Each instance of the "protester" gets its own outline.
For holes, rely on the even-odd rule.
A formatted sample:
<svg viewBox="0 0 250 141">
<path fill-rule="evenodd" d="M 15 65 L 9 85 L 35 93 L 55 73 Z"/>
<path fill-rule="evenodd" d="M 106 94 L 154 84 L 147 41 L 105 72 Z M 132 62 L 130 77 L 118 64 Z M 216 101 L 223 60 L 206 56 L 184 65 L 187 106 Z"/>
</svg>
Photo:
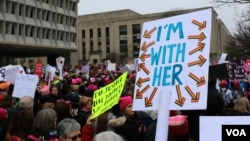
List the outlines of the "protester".
<svg viewBox="0 0 250 141">
<path fill-rule="evenodd" d="M 27 109 L 33 111 L 34 101 L 34 99 L 30 96 L 22 96 L 24 97 L 20 98 L 19 103 L 19 108 Z"/>
<path fill-rule="evenodd" d="M 140 124 L 140 120 L 138 115 L 137 112 L 133 111 L 132 112 L 133 101 L 131 96 L 125 96 L 120 98 L 119 103 L 120 111 L 121 111 L 123 116 L 112 119 L 109 122 L 109 126 L 114 127 L 114 131 L 118 134 L 124 137 L 125 140 L 130 141 L 143 141 L 144 136 L 143 136 L 146 131 L 146 130 L 144 127 L 144 125 Z"/>
<path fill-rule="evenodd" d="M 60 141 L 67 141 L 69 139 L 73 141 L 81 141 L 81 128 L 79 123 L 74 119 L 70 118 L 66 118 L 59 122 L 58 126 L 57 127 L 58 134 L 59 138 Z"/>
<path fill-rule="evenodd" d="M 105 132 L 101 132 L 94 136 L 94 140 L 92 141 L 125 141 L 121 136 L 117 134 L 112 131 L 103 131 Z"/>
<path fill-rule="evenodd" d="M 58 139 L 58 134 L 57 136 L 56 128 L 57 116 L 55 110 L 49 108 L 47 109 L 43 109 L 39 111 L 35 117 L 35 118 L 32 130 L 31 131 L 28 135 L 26 140 L 29 141 L 46 140 L 54 139 L 54 140 Z"/>
<path fill-rule="evenodd" d="M 13 116 L 13 120 L 12 120 L 8 129 L 8 133 L 5 140 L 8 141 L 24 141 L 27 136 L 33 125 L 34 117 L 32 111 L 29 109 L 19 108 L 15 113 Z"/>
</svg>

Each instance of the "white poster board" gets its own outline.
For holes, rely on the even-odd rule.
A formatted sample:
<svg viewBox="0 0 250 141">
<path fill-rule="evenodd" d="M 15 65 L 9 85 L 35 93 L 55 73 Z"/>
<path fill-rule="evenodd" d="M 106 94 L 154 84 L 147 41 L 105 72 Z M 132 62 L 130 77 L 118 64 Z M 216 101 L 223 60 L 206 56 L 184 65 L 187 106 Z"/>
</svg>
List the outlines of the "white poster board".
<svg viewBox="0 0 250 141">
<path fill-rule="evenodd" d="M 116 63 L 108 63 L 108 65 L 107 70 L 112 71 L 116 71 Z"/>
<path fill-rule="evenodd" d="M 230 140 L 228 139 L 229 137 L 231 141 L 232 140 L 237 141 L 246 141 L 243 139 L 249 140 L 250 138 L 250 134 L 249 130 L 250 124 L 249 116 L 201 116 L 200 119 L 200 141 L 226 141 Z M 244 136 L 244 132 L 247 134 Z M 243 131 L 242 129 L 244 129 L 244 131 Z"/>
<path fill-rule="evenodd" d="M 143 26 L 138 65 L 138 70 L 134 94 L 133 110 L 158 110 L 159 92 L 167 88 L 172 93 L 171 98 L 170 109 L 180 110 L 193 109 L 206 109 L 207 95 L 208 72 L 209 66 L 210 42 L 211 29 L 212 9 L 207 9 L 199 11 L 172 17 L 157 20 L 144 23 Z"/>
<path fill-rule="evenodd" d="M 26 74 L 22 66 L 20 65 L 7 65 L 7 66 L 0 68 L 0 81 L 7 81 L 13 84 L 15 83 L 16 78 L 17 74 Z"/>
<path fill-rule="evenodd" d="M 24 96 L 30 96 L 34 98 L 35 93 L 39 79 L 37 75 L 25 74 L 18 74 L 16 75 L 16 79 L 15 81 L 13 95 L 11 96 L 18 98 L 20 98 Z"/>
</svg>

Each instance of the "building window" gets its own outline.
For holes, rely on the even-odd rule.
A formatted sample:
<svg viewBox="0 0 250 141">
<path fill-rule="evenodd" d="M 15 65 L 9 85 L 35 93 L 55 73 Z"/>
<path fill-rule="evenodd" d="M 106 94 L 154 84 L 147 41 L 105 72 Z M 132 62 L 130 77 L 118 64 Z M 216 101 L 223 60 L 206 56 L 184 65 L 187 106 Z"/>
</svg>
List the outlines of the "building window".
<svg viewBox="0 0 250 141">
<path fill-rule="evenodd" d="M 41 38 L 42 36 L 41 37 L 42 33 L 42 28 L 38 28 L 37 31 L 37 38 Z"/>
<path fill-rule="evenodd" d="M 89 29 L 89 34 L 90 38 L 93 38 L 93 29 Z"/>
<path fill-rule="evenodd" d="M 0 21 L 0 33 L 4 33 L 4 21 Z"/>
<path fill-rule="evenodd" d="M 17 7 L 17 3 L 12 3 L 11 15 L 12 14 L 16 14 Z"/>
<path fill-rule="evenodd" d="M 108 45 L 106 48 L 106 53 L 109 54 L 110 52 L 110 47 Z"/>
<path fill-rule="evenodd" d="M 127 26 L 125 25 L 121 25 L 123 26 L 119 26 L 119 34 L 122 35 L 126 35 L 127 33 Z"/>
<path fill-rule="evenodd" d="M 10 1 L 6 1 L 6 13 L 11 13 L 12 9 L 12 2 Z"/>
<path fill-rule="evenodd" d="M 16 34 L 17 26 L 17 24 L 13 23 L 12 22 L 11 34 L 14 35 Z"/>
<path fill-rule="evenodd" d="M 5 7 L 1 6 L 5 4 L 3 3 L 6 1 L 1 0 L 0 3 L 1 7 L 0 5 L 0 11 L 3 11 L 3 8 Z"/>
<path fill-rule="evenodd" d="M 45 39 L 46 39 L 47 35 L 47 29 L 44 28 L 42 32 L 42 38 Z"/>
<path fill-rule="evenodd" d="M 35 35 L 36 31 L 36 28 L 32 26 L 31 29 L 30 33 L 30 37 L 34 37 L 36 34 Z"/>
<path fill-rule="evenodd" d="M 85 30 L 82 30 L 82 39 L 85 39 Z"/>
<path fill-rule="evenodd" d="M 139 52 L 139 47 L 141 35 L 140 31 L 141 33 L 140 28 L 140 24 L 133 24 L 132 27 L 133 41 L 133 48 L 134 56 L 137 55 L 138 55 L 140 54 L 136 52 Z"/>
<path fill-rule="evenodd" d="M 31 7 L 30 6 L 26 6 L 25 11 L 25 15 L 26 17 L 30 17 L 31 13 L 30 15 L 31 11 Z"/>
<path fill-rule="evenodd" d="M 51 31 L 53 32 L 52 35 L 52 39 L 55 40 L 57 39 L 57 31 L 55 30 Z"/>
<path fill-rule="evenodd" d="M 109 37 L 110 35 L 109 27 L 106 27 L 105 29 L 106 37 Z"/>
</svg>

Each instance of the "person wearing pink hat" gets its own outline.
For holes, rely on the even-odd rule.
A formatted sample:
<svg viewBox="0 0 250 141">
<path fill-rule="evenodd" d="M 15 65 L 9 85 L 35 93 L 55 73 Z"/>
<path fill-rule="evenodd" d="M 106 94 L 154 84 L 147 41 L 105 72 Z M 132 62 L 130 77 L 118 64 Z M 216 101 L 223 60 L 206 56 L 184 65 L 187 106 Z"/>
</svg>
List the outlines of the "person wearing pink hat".
<svg viewBox="0 0 250 141">
<path fill-rule="evenodd" d="M 147 132 L 146 131 L 145 126 L 144 126 L 140 123 L 140 119 L 138 113 L 134 111 L 132 111 L 133 104 L 133 100 L 131 96 L 125 96 L 121 97 L 118 104 L 122 115 L 121 117 L 118 117 L 114 119 L 109 120 L 108 125 L 109 123 L 109 126 L 114 128 L 115 133 L 119 134 L 120 135 L 125 138 L 126 141 L 143 141 L 144 139 L 143 133 Z"/>
<path fill-rule="evenodd" d="M 223 79 L 222 81 L 221 79 L 220 86 L 219 92 L 222 94 L 224 100 L 225 106 L 233 107 L 233 97 L 232 92 L 231 90 L 227 88 L 228 82 L 227 80 Z"/>
</svg>

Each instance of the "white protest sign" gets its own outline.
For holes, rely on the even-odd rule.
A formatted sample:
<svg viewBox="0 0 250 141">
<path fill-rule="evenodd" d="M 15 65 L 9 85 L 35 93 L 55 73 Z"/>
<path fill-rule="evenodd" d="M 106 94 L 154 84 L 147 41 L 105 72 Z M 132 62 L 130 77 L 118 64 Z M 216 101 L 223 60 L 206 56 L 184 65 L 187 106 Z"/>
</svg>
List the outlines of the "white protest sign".
<svg viewBox="0 0 250 141">
<path fill-rule="evenodd" d="M 29 96 L 34 97 L 38 82 L 39 79 L 37 75 L 23 74 L 18 74 L 16 75 L 16 79 L 15 81 L 13 95 L 11 96 L 18 98 L 20 98 L 24 96 Z"/>
<path fill-rule="evenodd" d="M 62 72 L 65 60 L 65 58 L 63 57 L 60 57 L 56 58 L 56 61 L 57 67 L 60 73 L 59 76 L 60 77 L 62 78 Z"/>
<path fill-rule="evenodd" d="M 134 66 L 136 71 L 138 71 L 138 64 L 139 58 L 134 58 Z"/>
<path fill-rule="evenodd" d="M 4 68 L 0 68 L 0 81 L 6 81 L 6 69 Z"/>
<path fill-rule="evenodd" d="M 53 80 L 54 76 L 55 76 L 56 68 L 52 66 L 48 65 L 46 65 L 45 81 L 46 80 L 48 81 Z"/>
<path fill-rule="evenodd" d="M 14 84 L 16 77 L 17 74 L 25 74 L 25 72 L 22 66 L 20 65 L 9 65 L 5 66 L 1 68 L 0 69 L 0 80 L 8 81 L 9 82 Z"/>
<path fill-rule="evenodd" d="M 225 141 L 232 140 L 237 141 L 235 140 L 242 141 L 249 141 L 250 135 L 250 123 L 249 116 L 200 116 L 200 126 L 199 130 L 200 134 L 200 141 Z"/>
<path fill-rule="evenodd" d="M 157 20 L 144 23 L 143 26 L 138 65 L 138 69 L 134 94 L 133 110 L 158 110 L 159 92 L 167 88 L 172 93 L 171 97 L 170 110 L 175 109 L 175 110 L 196 109 L 206 109 L 207 101 L 207 92 L 208 74 L 209 64 L 210 42 L 211 29 L 212 9 L 208 9 L 190 13 Z"/>
<path fill-rule="evenodd" d="M 222 53 L 220 58 L 218 62 L 220 64 L 225 63 L 229 63 L 229 61 L 226 61 L 227 53 Z"/>
<path fill-rule="evenodd" d="M 116 71 L 116 63 L 108 63 L 108 65 L 107 70 L 112 71 Z"/>
</svg>

